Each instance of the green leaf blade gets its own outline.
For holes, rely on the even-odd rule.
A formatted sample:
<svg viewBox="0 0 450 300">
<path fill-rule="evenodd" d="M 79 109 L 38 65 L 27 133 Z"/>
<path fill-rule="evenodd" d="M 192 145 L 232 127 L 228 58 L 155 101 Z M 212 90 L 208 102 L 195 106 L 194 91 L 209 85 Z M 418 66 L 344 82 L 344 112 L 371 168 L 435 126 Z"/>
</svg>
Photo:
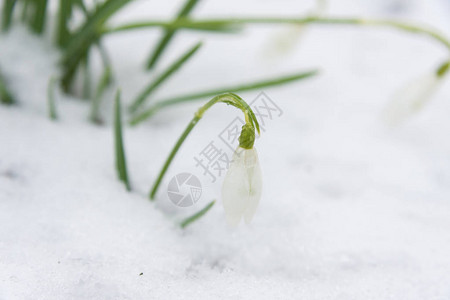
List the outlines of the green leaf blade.
<svg viewBox="0 0 450 300">
<path fill-rule="evenodd" d="M 185 228 L 202 217 L 203 216 L 213 207 L 216 201 L 214 200 L 213 200 L 202 209 L 196 213 L 189 217 L 185 219 L 180 223 L 180 227 L 184 229 Z"/>
<path fill-rule="evenodd" d="M 56 101 L 54 92 L 55 88 L 56 81 L 54 77 L 51 77 L 48 84 L 47 91 L 48 112 L 48 113 L 50 120 L 55 121 L 59 118 L 58 117 L 56 106 Z"/>
<path fill-rule="evenodd" d="M 199 50 L 203 43 L 199 42 L 188 50 L 165 70 L 162 74 L 157 77 L 155 81 L 152 82 L 144 88 L 142 92 L 137 96 L 130 107 L 130 112 L 135 112 L 157 88 L 163 84 L 167 79 L 177 71 Z"/>
<path fill-rule="evenodd" d="M 115 147 L 116 167 L 118 174 L 119 180 L 123 181 L 125 185 L 127 190 L 130 191 L 131 189 L 127 169 L 126 159 L 123 141 L 122 121 L 121 112 L 121 108 L 120 91 L 117 91 L 115 100 L 114 111 L 114 129 Z"/>
<path fill-rule="evenodd" d="M 149 59 L 147 65 L 147 69 L 149 70 L 155 67 L 156 64 L 162 54 L 176 33 L 176 29 L 166 29 L 164 35 L 160 41 L 155 48 L 155 49 Z M 200 0 L 187 0 L 185 4 L 182 8 L 178 14 L 176 20 L 187 16 L 199 1 Z"/>
<path fill-rule="evenodd" d="M 0 103 L 7 105 L 11 105 L 16 103 L 16 101 L 14 97 L 8 89 L 7 84 L 4 78 L 0 72 Z"/>
<path fill-rule="evenodd" d="M 14 11 L 15 5 L 17 1 L 15 0 L 4 0 L 2 11 L 2 29 L 3 31 L 7 31 L 9 28 L 12 22 Z"/>
</svg>

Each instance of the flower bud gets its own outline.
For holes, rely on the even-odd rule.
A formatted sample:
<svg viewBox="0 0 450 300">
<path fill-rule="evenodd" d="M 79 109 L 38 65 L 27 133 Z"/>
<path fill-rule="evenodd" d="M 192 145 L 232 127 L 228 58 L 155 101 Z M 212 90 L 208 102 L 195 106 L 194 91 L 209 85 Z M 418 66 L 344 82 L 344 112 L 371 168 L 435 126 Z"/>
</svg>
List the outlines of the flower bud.
<svg viewBox="0 0 450 300">
<path fill-rule="evenodd" d="M 393 99 L 384 112 L 384 117 L 388 124 L 392 125 L 396 125 L 404 121 L 421 110 L 429 101 L 438 89 L 446 72 L 448 71 L 448 65 L 444 65 L 439 68 L 437 72 L 428 74 L 412 82 L 395 94 Z"/>
<path fill-rule="evenodd" d="M 253 126 L 249 124 L 246 124 L 242 126 L 242 128 L 241 133 L 239 137 L 239 145 L 240 147 L 245 149 L 249 149 L 253 148 L 254 143 L 255 139 L 255 130 Z"/>
</svg>

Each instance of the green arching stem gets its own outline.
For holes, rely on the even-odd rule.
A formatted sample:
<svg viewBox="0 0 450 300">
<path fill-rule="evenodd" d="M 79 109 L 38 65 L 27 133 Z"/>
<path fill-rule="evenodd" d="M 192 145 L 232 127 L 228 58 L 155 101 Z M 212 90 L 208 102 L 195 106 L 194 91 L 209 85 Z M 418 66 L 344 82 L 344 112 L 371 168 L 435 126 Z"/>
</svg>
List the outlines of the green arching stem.
<svg viewBox="0 0 450 300">
<path fill-rule="evenodd" d="M 441 78 L 445 76 L 448 72 L 450 69 L 450 60 L 449 60 L 440 65 L 436 72 L 436 75 Z"/>
<path fill-rule="evenodd" d="M 200 117 L 196 114 L 195 116 L 190 122 L 178 140 L 168 157 L 162 169 L 149 194 L 150 200 L 153 200 L 155 195 L 164 176 L 169 166 L 179 149 L 186 138 L 191 131 L 195 126 L 200 119 Z"/>
<path fill-rule="evenodd" d="M 205 112 L 216 103 L 223 103 L 234 106 L 239 109 L 247 116 L 246 120 L 250 121 L 249 125 L 250 125 L 258 131 L 258 135 L 260 133 L 259 124 L 253 112 L 246 102 L 241 98 L 237 95 L 232 93 L 226 93 L 217 96 L 213 98 L 200 108 L 195 114 L 193 118 L 185 129 L 173 148 L 165 162 L 150 192 L 149 197 L 152 201 L 153 200 L 163 178 L 176 154 L 187 137 L 192 130 L 202 117 Z"/>
<path fill-rule="evenodd" d="M 172 22 L 162 21 L 138 22 L 128 24 L 104 30 L 104 33 L 110 33 L 128 30 L 152 27 L 160 27 L 176 29 L 177 28 L 197 29 L 208 28 L 231 28 L 251 24 L 313 24 L 336 25 L 371 26 L 389 27 L 417 34 L 422 34 L 430 37 L 441 43 L 450 50 L 450 40 L 434 29 L 410 23 L 384 19 L 347 18 L 331 17 L 310 17 L 296 18 L 265 17 L 259 18 L 232 18 L 195 20 L 186 18 L 176 20 Z"/>
<path fill-rule="evenodd" d="M 313 71 L 302 72 L 263 80 L 254 82 L 247 83 L 236 86 L 231 86 L 213 89 L 201 92 L 194 93 L 166 99 L 159 101 L 141 113 L 136 116 L 130 121 L 130 125 L 135 125 L 149 118 L 160 109 L 180 103 L 192 101 L 228 92 L 241 92 L 285 84 L 299 80 L 305 79 L 319 74 L 317 70 L 311 70 Z"/>
<path fill-rule="evenodd" d="M 203 23 L 199 24 L 190 22 L 185 22 L 185 18 L 172 21 L 146 21 L 131 23 L 110 28 L 104 27 L 99 29 L 99 35 L 103 35 L 123 32 L 126 31 L 140 29 L 156 28 L 173 29 L 183 29 L 203 31 L 219 32 L 228 33 L 232 33 L 242 29 L 242 25 L 238 26 L 231 26 L 225 23 L 224 24 L 216 23 L 210 25 Z"/>
</svg>

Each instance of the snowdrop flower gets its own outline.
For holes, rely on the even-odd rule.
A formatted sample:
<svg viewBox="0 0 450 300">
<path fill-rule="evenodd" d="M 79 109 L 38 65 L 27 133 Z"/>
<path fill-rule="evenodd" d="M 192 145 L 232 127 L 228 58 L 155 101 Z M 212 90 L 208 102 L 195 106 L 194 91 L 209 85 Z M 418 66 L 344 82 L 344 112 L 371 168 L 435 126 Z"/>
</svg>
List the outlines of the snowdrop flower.
<svg viewBox="0 0 450 300">
<path fill-rule="evenodd" d="M 261 196 L 262 188 L 262 177 L 257 152 L 253 146 L 255 137 L 254 129 L 252 125 L 247 124 L 242 127 L 242 131 L 239 140 L 240 144 L 234 153 L 231 163 L 223 183 L 222 192 L 222 201 L 227 221 L 230 225 L 235 227 L 239 224 L 242 216 L 246 223 L 250 223 L 256 211 Z"/>
<path fill-rule="evenodd" d="M 304 36 L 306 32 L 306 28 L 305 24 L 293 24 L 275 33 L 268 41 L 267 46 L 263 47 L 264 51 L 263 55 L 267 58 L 279 58 L 287 55 L 293 52 L 296 46 L 301 40 Z M 327 4 L 325 0 L 316 0 L 316 6 L 311 12 L 307 13 L 310 18 L 317 18 L 323 16 L 325 12 Z"/>
<path fill-rule="evenodd" d="M 397 125 L 421 110 L 428 102 L 439 87 L 449 69 L 450 62 L 447 62 L 441 65 L 437 71 L 417 79 L 409 84 L 394 95 L 394 98 L 384 112 L 384 117 L 387 123 L 392 126 Z"/>
</svg>

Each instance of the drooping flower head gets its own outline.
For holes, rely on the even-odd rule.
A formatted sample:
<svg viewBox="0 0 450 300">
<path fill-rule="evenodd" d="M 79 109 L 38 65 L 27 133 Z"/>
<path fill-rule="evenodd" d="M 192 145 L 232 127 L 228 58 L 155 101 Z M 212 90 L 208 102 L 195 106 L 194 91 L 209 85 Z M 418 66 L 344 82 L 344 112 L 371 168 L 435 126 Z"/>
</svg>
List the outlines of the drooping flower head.
<svg viewBox="0 0 450 300">
<path fill-rule="evenodd" d="M 436 71 L 421 77 L 410 83 L 394 95 L 394 99 L 392 101 L 384 111 L 384 118 L 390 126 L 397 125 L 409 118 L 411 116 L 420 111 L 430 100 L 441 84 L 450 67 L 450 61 L 448 61 L 441 65 Z"/>
<path fill-rule="evenodd" d="M 261 196 L 262 188 L 262 176 L 256 149 L 253 147 L 255 138 L 255 130 L 253 125 L 247 123 L 242 128 L 241 134 L 239 138 L 239 145 L 233 155 L 231 163 L 223 183 L 222 192 L 222 201 L 227 221 L 232 226 L 237 226 L 242 218 L 249 224 L 255 213 Z"/>
</svg>

